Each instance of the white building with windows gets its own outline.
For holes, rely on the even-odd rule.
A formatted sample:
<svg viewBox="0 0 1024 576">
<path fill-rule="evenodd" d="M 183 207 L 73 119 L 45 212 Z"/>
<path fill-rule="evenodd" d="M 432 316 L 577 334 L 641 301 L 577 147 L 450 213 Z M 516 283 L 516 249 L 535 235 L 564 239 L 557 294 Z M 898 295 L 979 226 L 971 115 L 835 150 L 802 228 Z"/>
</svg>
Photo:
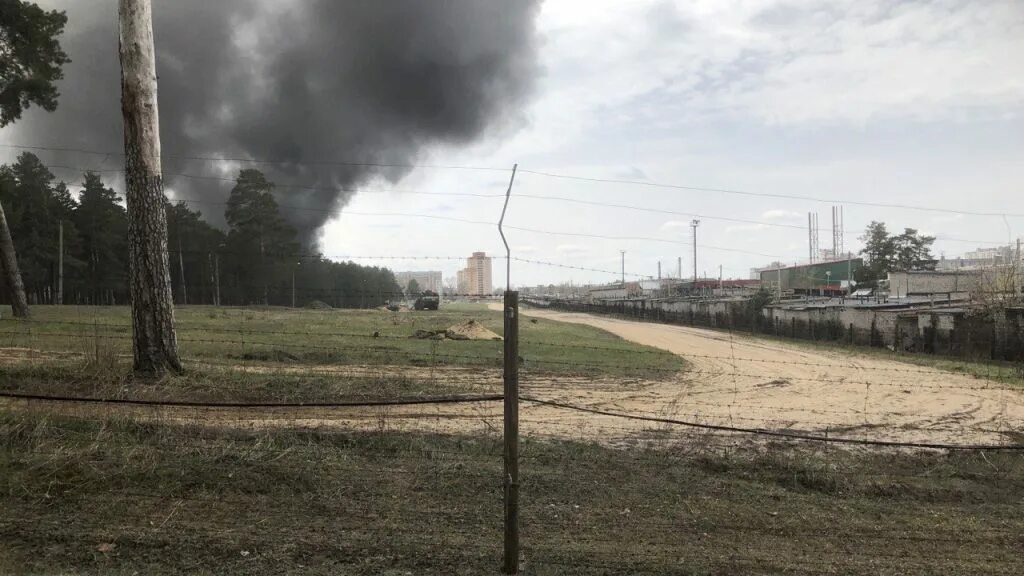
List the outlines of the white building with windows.
<svg viewBox="0 0 1024 576">
<path fill-rule="evenodd" d="M 411 280 L 415 280 L 421 291 L 428 290 L 441 295 L 443 283 L 441 271 L 402 271 L 395 274 L 396 281 L 401 287 L 403 291 L 406 290 Z"/>
<path fill-rule="evenodd" d="M 458 272 L 458 286 L 460 294 L 475 296 L 489 296 L 493 292 L 492 275 L 492 258 L 487 256 L 484 252 L 474 252 L 472 256 L 468 258 L 466 268 Z"/>
</svg>

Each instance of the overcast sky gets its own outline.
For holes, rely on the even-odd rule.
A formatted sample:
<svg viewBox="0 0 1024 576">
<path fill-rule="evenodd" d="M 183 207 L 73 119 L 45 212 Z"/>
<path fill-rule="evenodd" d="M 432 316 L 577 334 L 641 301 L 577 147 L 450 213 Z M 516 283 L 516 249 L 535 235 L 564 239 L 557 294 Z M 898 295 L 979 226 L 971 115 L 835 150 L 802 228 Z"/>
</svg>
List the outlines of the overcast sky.
<svg viewBox="0 0 1024 576">
<path fill-rule="evenodd" d="M 710 276 L 747 277 L 752 266 L 807 258 L 807 211 L 820 213 L 821 247 L 831 247 L 830 203 L 716 192 L 551 178 L 527 171 L 756 193 L 813 197 L 845 205 L 846 249 L 859 250 L 859 233 L 870 220 L 884 220 L 893 230 L 911 226 L 938 236 L 936 254 L 950 256 L 1024 236 L 1024 3 L 1019 0 L 926 1 L 665 1 L 546 0 L 538 13 L 540 76 L 520 112 L 501 119 L 475 145 L 426 149 L 417 163 L 526 169 L 517 175 L 506 222 L 513 227 L 560 233 L 508 230 L 513 256 L 618 272 L 621 250 L 625 250 L 627 274 L 655 275 L 661 260 L 664 274 L 675 273 L 677 257 L 682 256 L 684 276 L 693 273 L 690 214 L 699 215 L 697 270 Z M 496 227 L 451 220 L 497 222 L 509 173 L 500 171 L 421 168 L 398 183 L 369 183 L 323 231 L 321 246 L 327 256 L 467 256 L 473 251 L 504 252 Z M 612 282 L 616 275 L 513 262 L 513 284 Z M 380 261 L 393 269 L 440 269 L 452 277 L 461 263 L 447 260 Z M 1008 214 L 1006 218 L 856 205 L 853 201 Z M 526 197 L 546 196 L 663 210 L 648 212 Z M 495 285 L 504 283 L 504 264 L 495 261 Z M 448 194 L 496 195 L 489 198 Z"/>
<path fill-rule="evenodd" d="M 860 232 L 870 220 L 884 220 L 893 230 L 911 226 L 944 238 L 936 242 L 936 254 L 950 256 L 1024 235 L 1024 31 L 1024 3 L 1019 1 L 901 2 L 870 0 L 817 2 L 725 1 L 546 1 L 539 15 L 543 75 L 519 133 L 491 138 L 471 148 L 434 150 L 429 161 L 447 164 L 519 167 L 563 174 L 830 199 L 1017 214 L 1006 218 L 845 205 L 846 248 L 858 250 Z M 689 217 L 518 197 L 522 194 L 554 196 L 700 214 L 697 267 L 700 274 L 746 277 L 750 268 L 776 260 L 793 261 L 807 257 L 806 213 L 820 213 L 822 248 L 831 246 L 830 204 L 699 191 L 573 181 L 520 173 L 516 178 L 507 222 L 515 226 L 568 233 L 667 240 L 608 240 L 510 230 L 513 256 L 616 271 L 625 249 L 627 273 L 654 275 L 661 260 L 664 274 L 675 273 L 677 257 L 682 255 L 684 275 L 692 275 Z M 327 253 L 457 255 L 477 250 L 501 253 L 501 242 L 494 227 L 422 219 L 363 216 L 355 212 L 405 212 L 496 222 L 502 199 L 361 194 L 326 230 L 324 244 Z M 419 170 L 397 187 L 413 191 L 503 193 L 507 174 L 452 170 Z M 612 281 L 615 276 L 513 262 L 513 283 L 523 285 L 561 281 Z M 765 222 L 760 224 L 714 220 L 718 216 Z M 430 265 L 419 261 L 405 267 L 423 269 Z M 505 276 L 496 262 L 496 283 Z M 441 266 L 450 275 L 456 264 Z"/>
</svg>

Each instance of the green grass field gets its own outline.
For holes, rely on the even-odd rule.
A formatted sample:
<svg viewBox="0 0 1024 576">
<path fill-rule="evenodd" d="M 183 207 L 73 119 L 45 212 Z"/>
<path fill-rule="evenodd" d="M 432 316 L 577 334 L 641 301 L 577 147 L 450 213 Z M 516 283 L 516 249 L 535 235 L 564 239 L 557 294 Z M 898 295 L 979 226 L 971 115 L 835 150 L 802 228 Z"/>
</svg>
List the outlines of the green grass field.
<svg viewBox="0 0 1024 576">
<path fill-rule="evenodd" d="M 460 437 L 386 432 L 232 431 L 110 420 L 83 421 L 30 414 L 0 416 L 0 574 L 217 574 L 475 575 L 500 573 L 502 450 L 497 436 Z M 785 446 L 721 449 L 696 441 L 677 448 L 614 450 L 591 444 L 526 440 L 522 448 L 522 574 L 803 574 L 880 575 L 913 574 L 1020 574 L 1024 568 L 1024 515 L 1020 514 L 1024 482 L 1024 456 L 1017 454 L 866 452 Z"/>
<path fill-rule="evenodd" d="M 500 341 L 459 341 L 410 338 L 418 330 L 439 330 L 472 319 L 500 335 L 503 330 L 501 313 L 479 305 L 453 305 L 436 312 L 392 312 L 377 310 L 333 310 L 179 307 L 176 312 L 180 350 L 188 371 L 184 377 L 164 381 L 161 387 L 131 387 L 129 309 L 124 307 L 35 306 L 32 321 L 0 319 L 0 354 L 19 348 L 19 361 L 5 366 L 0 376 L 0 389 L 37 392 L 72 391 L 117 396 L 124 387 L 145 397 L 209 400 L 300 400 L 317 401 L 356 397 L 398 397 L 471 392 L 496 391 L 493 380 L 487 387 L 462 378 L 456 381 L 432 374 L 429 369 L 452 367 L 501 370 L 503 346 Z M 628 376 L 634 378 L 666 378 L 686 367 L 680 357 L 631 343 L 601 330 L 584 326 L 524 318 L 520 325 L 521 371 L 525 374 L 551 375 Z M 350 365 L 423 368 L 418 374 L 341 375 L 330 368 Z M 241 373 L 237 367 L 254 368 Z"/>
</svg>

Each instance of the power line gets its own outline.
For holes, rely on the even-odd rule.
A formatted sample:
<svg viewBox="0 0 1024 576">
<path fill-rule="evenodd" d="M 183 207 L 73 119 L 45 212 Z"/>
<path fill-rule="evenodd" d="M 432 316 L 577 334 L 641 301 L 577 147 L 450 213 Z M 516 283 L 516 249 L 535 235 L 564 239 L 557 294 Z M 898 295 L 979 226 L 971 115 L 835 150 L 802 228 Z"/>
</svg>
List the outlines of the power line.
<svg viewBox="0 0 1024 576">
<path fill-rule="evenodd" d="M 827 199 L 801 195 L 745 191 L 741 190 L 658 183 L 632 180 L 588 177 L 525 169 L 519 171 L 544 177 L 602 183 L 620 184 L 760 197 L 787 199 L 833 204 L 838 203 L 855 205 L 991 217 L 1009 217 L 1024 218 L 1024 214 L 973 211 L 891 203 L 870 202 L 844 199 Z M 506 172 L 512 169 L 505 167 L 494 167 L 455 165 L 330 161 L 307 161 L 269 160 L 208 156 L 166 155 L 162 158 L 204 161 L 267 164 L 359 166 L 496 171 Z M 109 152 L 77 148 L 32 146 L 9 144 L 0 144 L 4 147 L 27 150 L 78 153 L 109 156 L 123 156 L 123 152 Z M 167 173 L 167 175 L 204 179 L 224 179 L 217 177 Z M 600 205 L 600 203 L 581 201 L 560 197 L 559 200 Z M 772 223 L 735 219 L 735 221 L 779 226 Z M 645 210 L 644 208 L 619 205 L 615 207 Z M 997 243 L 990 241 L 961 240 L 965 242 Z M 499 197 L 502 195 L 481 195 L 481 197 Z M 688 214 L 657 210 L 665 213 Z M 955 239 L 945 238 L 951 241 L 962 241 Z M 716 218 L 726 220 L 727 216 Z M 115 173 L 120 170 L 107 170 Z M 699 215 L 708 218 L 714 218 L 706 215 Z M 526 197 L 530 195 L 516 195 Z"/>
<path fill-rule="evenodd" d="M 683 212 L 664 209 L 579 199 L 561 196 L 536 195 L 532 194 L 517 194 L 517 197 L 538 200 L 552 200 L 577 204 L 622 209 L 692 218 L 706 219 L 779 228 L 791 229 L 806 232 L 806 227 L 799 225 L 723 216 L 709 215 L 705 213 L 699 213 Z M 954 242 L 1002 245 L 1004 241 L 975 240 L 956 238 L 944 236 L 936 236 L 936 239 Z M 855 234 L 862 231 L 856 230 L 844 230 L 844 233 Z"/>
<path fill-rule="evenodd" d="M 570 197 L 526 194 L 516 194 L 520 197 L 535 200 L 547 200 L 678 216 L 694 217 L 762 226 L 805 231 L 804 226 L 758 220 L 684 212 L 614 203 L 575 199 Z M 503 198 L 501 194 L 461 192 L 436 192 L 417 190 L 389 189 L 373 189 L 274 183 L 274 187 L 309 191 L 346 192 L 354 194 L 394 194 L 428 196 L 477 198 L 484 199 Z M 360 213 L 350 210 L 335 210 L 278 204 L 280 208 L 338 215 L 391 216 L 385 213 Z M 232 183 L 238 182 L 236 178 L 171 172 L 164 171 L 165 176 Z M 935 236 L 936 240 L 973 244 L 1004 245 L 1003 241 L 979 240 L 940 236 Z M 93 169 L 59 165 L 44 165 L 50 169 L 61 169 L 85 172 L 110 173 L 123 173 L 123 169 Z M 509 226 L 510 229 L 545 234 L 557 234 L 601 238 L 595 235 L 561 233 Z M 611 240 L 635 240 L 680 243 L 669 239 L 653 239 L 645 237 L 612 237 Z M 701 246 L 708 249 L 731 251 L 772 258 L 780 256 L 740 250 Z M 422 217 L 453 220 L 466 223 L 481 224 L 485 222 L 421 214 Z M 223 205 L 228 203 L 188 199 L 174 199 L 178 202 Z M 857 234 L 858 230 L 844 230 L 844 233 Z"/>
<path fill-rule="evenodd" d="M 354 161 L 322 160 L 305 160 L 299 161 L 279 159 L 259 159 L 235 157 L 161 154 L 161 158 L 166 159 L 201 161 L 246 163 L 253 164 L 279 164 L 292 166 L 299 165 L 319 165 L 357 167 L 367 167 L 462 170 L 490 171 L 509 172 L 510 168 L 502 167 L 401 163 Z M 124 157 L 124 153 L 119 151 L 115 152 L 69 147 L 32 146 L 13 144 L 0 144 L 3 147 L 26 150 L 57 152 L 66 152 L 86 154 Z"/>
<path fill-rule="evenodd" d="M 437 215 L 393 212 L 365 212 L 349 210 L 332 210 L 301 207 L 279 204 L 278 207 L 283 209 L 308 210 L 339 215 L 350 215 L 372 217 L 401 217 L 430 219 L 493 227 L 493 222 Z M 570 237 L 576 237 L 615 241 L 635 241 L 665 243 L 677 246 L 692 246 L 688 242 L 664 238 L 641 236 L 616 236 L 547 230 L 517 226 L 504 226 L 508 229 L 537 234 Z M 743 249 L 700 244 L 700 248 L 711 250 L 749 254 L 769 258 L 783 258 L 777 254 L 768 254 Z M 223 202 L 188 200 L 183 199 L 176 201 L 191 204 L 203 204 L 228 205 Z"/>
<path fill-rule="evenodd" d="M 590 182 L 620 184 L 658 188 L 707 192 L 746 196 L 775 198 L 834 204 L 847 204 L 874 207 L 914 210 L 988 217 L 1011 217 L 1024 218 L 1024 214 L 1017 213 L 985 212 L 929 207 L 924 206 L 860 201 L 845 199 L 827 199 L 791 194 L 753 192 L 730 189 L 715 188 L 670 184 L 618 179 L 608 179 L 561 174 L 525 169 L 520 169 L 521 172 L 552 178 Z"/>
</svg>

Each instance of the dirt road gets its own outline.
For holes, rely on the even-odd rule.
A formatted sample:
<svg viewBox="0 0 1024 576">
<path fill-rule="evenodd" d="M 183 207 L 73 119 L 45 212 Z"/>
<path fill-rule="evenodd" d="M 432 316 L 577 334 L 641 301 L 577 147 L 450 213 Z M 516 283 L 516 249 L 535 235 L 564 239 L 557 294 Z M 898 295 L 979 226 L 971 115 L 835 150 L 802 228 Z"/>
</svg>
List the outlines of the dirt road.
<svg viewBox="0 0 1024 576">
<path fill-rule="evenodd" d="M 892 440 L 957 443 L 1005 442 L 1024 431 L 1024 391 L 1007 390 L 1007 385 L 944 371 L 839 351 L 821 351 L 754 337 L 688 327 L 636 322 L 589 315 L 540 310 L 523 310 L 523 314 L 564 322 L 580 323 L 603 329 L 627 340 L 682 355 L 693 367 L 684 380 L 653 383 L 629 394 L 564 390 L 557 398 L 611 410 L 675 416 L 684 419 L 747 427 L 810 430 L 844 436 Z"/>
</svg>

